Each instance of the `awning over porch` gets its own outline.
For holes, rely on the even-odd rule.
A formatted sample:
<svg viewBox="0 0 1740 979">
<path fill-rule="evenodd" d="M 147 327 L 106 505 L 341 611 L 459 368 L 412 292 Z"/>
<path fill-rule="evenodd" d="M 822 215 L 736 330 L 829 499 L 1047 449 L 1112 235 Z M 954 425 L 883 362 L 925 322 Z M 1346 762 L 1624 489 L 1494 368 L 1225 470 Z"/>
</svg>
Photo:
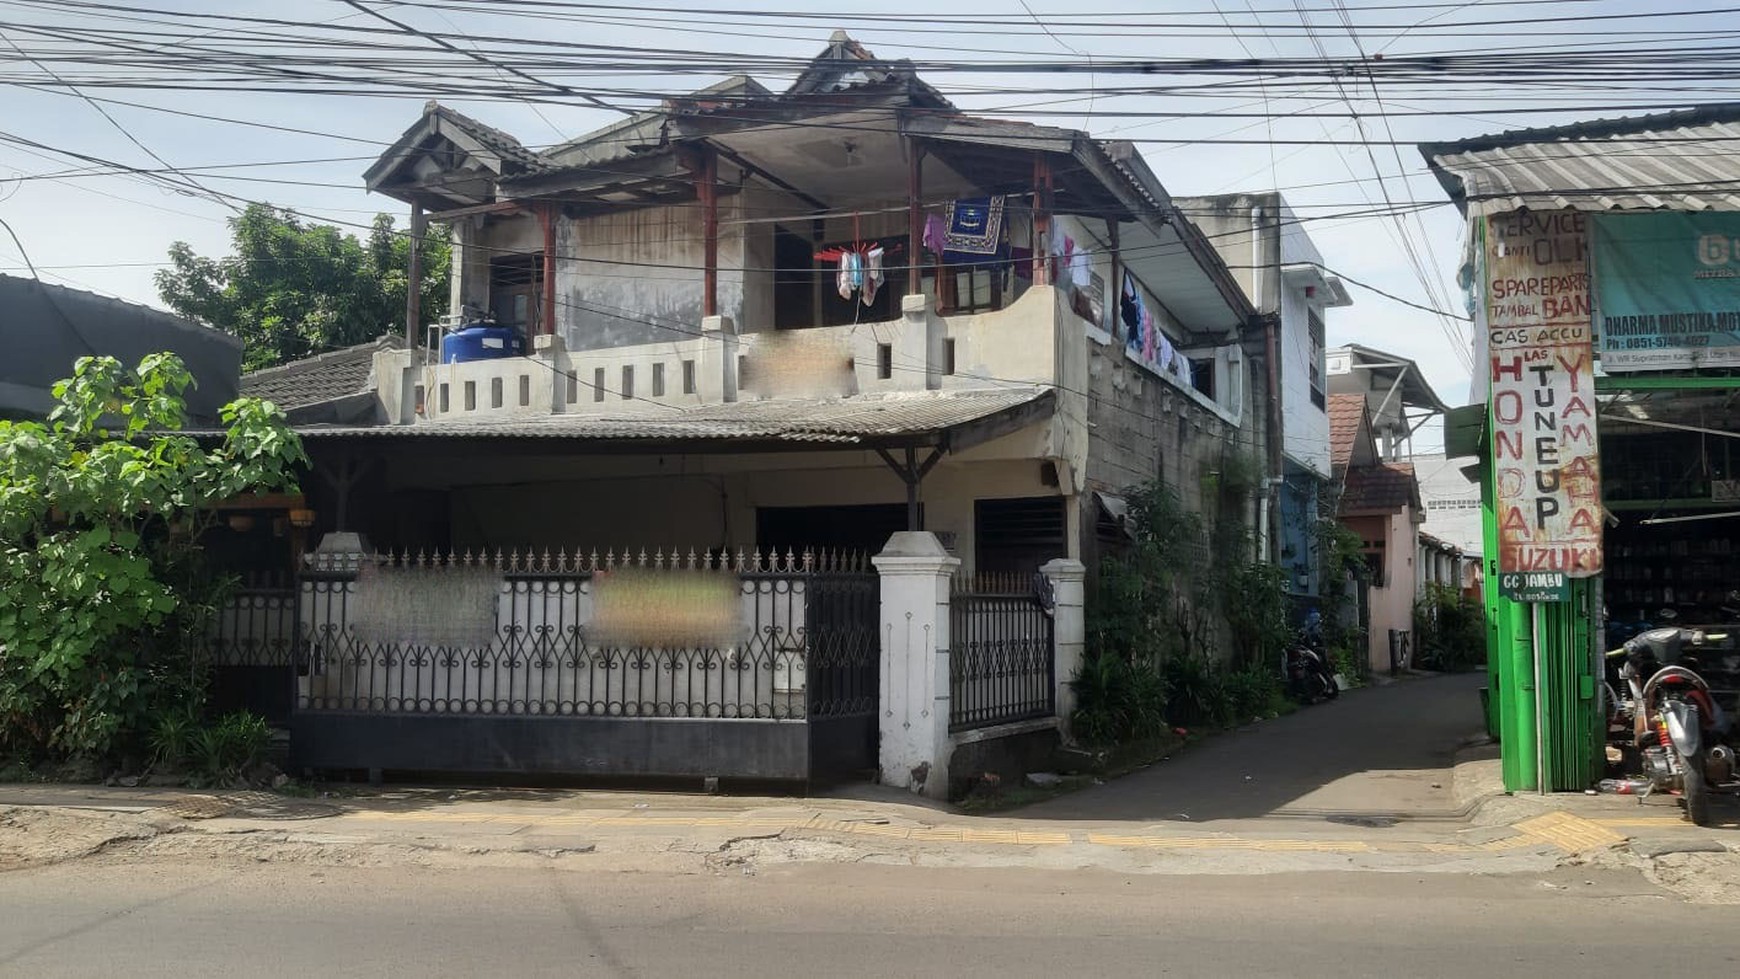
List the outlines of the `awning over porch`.
<svg viewBox="0 0 1740 979">
<path fill-rule="evenodd" d="M 1015 387 L 995 389 L 864 394 L 832 399 L 780 399 L 733 402 L 689 408 L 666 408 L 640 405 L 614 413 L 545 414 L 407 425 L 355 426 L 298 426 L 299 435 L 312 443 L 360 440 L 486 440 L 494 443 L 559 440 L 602 451 L 702 452 L 933 448 L 945 452 L 959 452 L 1049 419 L 1056 410 L 1056 392 L 1048 388 Z"/>
</svg>

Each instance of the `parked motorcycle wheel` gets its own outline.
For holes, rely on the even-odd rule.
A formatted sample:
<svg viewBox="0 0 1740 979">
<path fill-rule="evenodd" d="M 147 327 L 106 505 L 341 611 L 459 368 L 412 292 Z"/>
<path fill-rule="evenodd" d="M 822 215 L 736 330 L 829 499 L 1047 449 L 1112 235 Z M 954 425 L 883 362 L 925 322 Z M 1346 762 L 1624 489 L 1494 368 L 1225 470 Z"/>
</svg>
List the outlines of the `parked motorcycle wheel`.
<svg viewBox="0 0 1740 979">
<path fill-rule="evenodd" d="M 1322 681 L 1325 687 L 1324 696 L 1324 700 L 1334 700 L 1339 696 L 1340 690 L 1339 686 L 1333 676 L 1323 676 Z"/>
<path fill-rule="evenodd" d="M 1685 805 L 1688 818 L 1693 824 L 1701 827 L 1710 824 L 1710 805 L 1709 790 L 1704 777 L 1700 760 L 1688 758 L 1681 754 L 1679 760 L 1684 772 L 1681 785 L 1681 792 Z"/>
</svg>

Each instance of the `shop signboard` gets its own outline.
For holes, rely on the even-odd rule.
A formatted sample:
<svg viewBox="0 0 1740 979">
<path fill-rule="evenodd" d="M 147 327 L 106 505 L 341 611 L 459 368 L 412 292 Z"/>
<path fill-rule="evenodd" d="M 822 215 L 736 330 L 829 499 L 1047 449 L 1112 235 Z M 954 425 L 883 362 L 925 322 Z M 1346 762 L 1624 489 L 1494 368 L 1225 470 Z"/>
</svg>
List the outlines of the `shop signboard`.
<svg viewBox="0 0 1740 979">
<path fill-rule="evenodd" d="M 1567 601 L 1569 597 L 1569 577 L 1563 572 L 1508 572 L 1499 574 L 1500 593 L 1512 601 L 1527 603 L 1550 603 Z"/>
<path fill-rule="evenodd" d="M 1740 213 L 1647 212 L 1595 215 L 1591 222 L 1591 246 L 1601 361 L 1605 371 L 1616 372 L 1740 366 Z"/>
<path fill-rule="evenodd" d="M 1602 532 L 1596 426 L 1586 216 L 1574 210 L 1510 212 L 1486 218 L 1484 253 L 1485 322 L 1499 544 L 1499 572 L 1560 572 L 1571 578 L 1591 577 L 1602 570 Z"/>
</svg>

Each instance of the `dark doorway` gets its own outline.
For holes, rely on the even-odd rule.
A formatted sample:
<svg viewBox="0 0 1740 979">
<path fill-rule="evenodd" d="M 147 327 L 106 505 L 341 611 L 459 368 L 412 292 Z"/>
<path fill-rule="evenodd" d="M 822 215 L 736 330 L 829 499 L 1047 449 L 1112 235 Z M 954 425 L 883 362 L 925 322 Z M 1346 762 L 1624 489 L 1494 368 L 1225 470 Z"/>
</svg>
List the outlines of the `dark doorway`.
<svg viewBox="0 0 1740 979">
<path fill-rule="evenodd" d="M 906 529 L 906 509 L 904 503 L 843 506 L 757 508 L 757 546 L 782 552 L 809 549 L 835 549 L 864 552 L 873 555 L 880 552 L 892 534 Z"/>
</svg>

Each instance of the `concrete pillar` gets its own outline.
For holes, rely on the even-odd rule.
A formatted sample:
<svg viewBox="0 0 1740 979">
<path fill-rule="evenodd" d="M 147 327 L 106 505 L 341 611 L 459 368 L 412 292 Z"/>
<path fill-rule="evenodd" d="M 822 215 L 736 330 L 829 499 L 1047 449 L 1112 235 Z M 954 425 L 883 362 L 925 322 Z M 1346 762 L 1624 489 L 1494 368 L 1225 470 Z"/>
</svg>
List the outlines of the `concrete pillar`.
<svg viewBox="0 0 1740 979">
<path fill-rule="evenodd" d="M 924 384 L 927 389 L 938 390 L 943 384 L 944 345 L 946 333 L 945 322 L 932 311 L 929 298 L 920 293 L 902 296 L 901 305 L 903 322 L 892 351 L 895 373 L 896 387 L 909 387 L 914 380 L 912 370 L 915 365 L 925 364 Z"/>
<path fill-rule="evenodd" d="M 734 321 L 730 316 L 715 315 L 703 317 L 702 324 L 703 341 L 697 391 L 703 404 L 716 404 L 738 400 L 738 359 L 740 346 Z"/>
<path fill-rule="evenodd" d="M 1078 560 L 1059 558 L 1041 566 L 1040 571 L 1051 583 L 1054 599 L 1054 646 L 1055 710 L 1065 742 L 1073 742 L 1073 733 L 1069 726 L 1076 704 L 1075 694 L 1070 684 L 1080 669 L 1085 653 L 1085 566 Z"/>
<path fill-rule="evenodd" d="M 935 798 L 946 798 L 948 790 L 948 762 L 952 747 L 949 736 L 949 628 L 950 578 L 962 562 L 948 554 L 934 534 L 922 531 L 904 531 L 893 534 L 881 553 L 871 559 L 880 574 L 881 690 L 879 725 L 879 769 L 881 782 Z"/>
</svg>

